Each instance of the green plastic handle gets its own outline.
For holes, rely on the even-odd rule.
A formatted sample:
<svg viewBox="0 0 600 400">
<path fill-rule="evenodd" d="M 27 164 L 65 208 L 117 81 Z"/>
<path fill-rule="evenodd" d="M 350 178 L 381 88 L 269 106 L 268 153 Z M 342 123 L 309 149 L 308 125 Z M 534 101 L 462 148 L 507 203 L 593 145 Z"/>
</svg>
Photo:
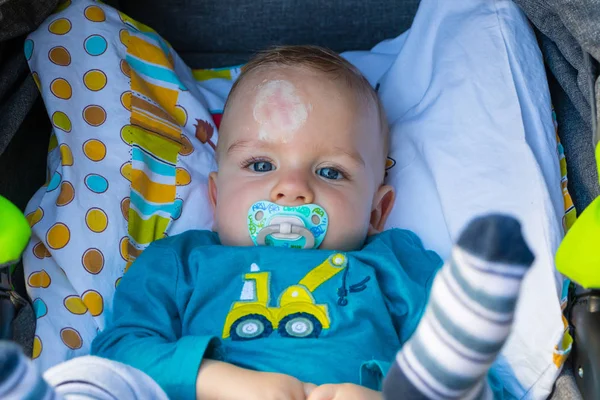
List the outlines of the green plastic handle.
<svg viewBox="0 0 600 400">
<path fill-rule="evenodd" d="M 19 209 L 4 197 L 0 196 L 0 266 L 11 265 L 19 260 L 28 242 L 31 235 L 31 229 L 26 219 Z"/>
</svg>

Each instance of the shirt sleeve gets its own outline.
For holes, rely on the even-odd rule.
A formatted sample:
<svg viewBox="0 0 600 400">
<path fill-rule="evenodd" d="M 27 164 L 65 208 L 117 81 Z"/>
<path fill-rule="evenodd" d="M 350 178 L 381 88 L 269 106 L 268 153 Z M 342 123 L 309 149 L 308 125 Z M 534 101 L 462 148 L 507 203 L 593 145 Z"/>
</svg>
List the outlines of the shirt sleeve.
<svg viewBox="0 0 600 400">
<path fill-rule="evenodd" d="M 185 275 L 182 264 L 172 248 L 158 244 L 151 244 L 136 260 L 121 280 L 114 297 L 113 312 L 108 318 L 107 326 L 92 343 L 92 354 L 111 359 L 130 365 L 143 371 L 155 380 L 163 389 L 170 398 L 196 399 L 196 381 L 199 368 L 206 351 L 220 346 L 219 338 L 212 336 L 182 336 L 182 315 L 187 299 L 193 288 L 181 278 Z"/>
</svg>

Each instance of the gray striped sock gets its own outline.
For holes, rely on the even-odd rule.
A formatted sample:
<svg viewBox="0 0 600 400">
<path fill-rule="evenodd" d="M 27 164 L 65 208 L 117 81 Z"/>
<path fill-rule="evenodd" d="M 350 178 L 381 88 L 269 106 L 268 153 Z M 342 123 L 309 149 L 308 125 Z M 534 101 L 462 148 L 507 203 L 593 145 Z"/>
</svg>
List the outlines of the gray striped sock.
<svg viewBox="0 0 600 400">
<path fill-rule="evenodd" d="M 503 346 L 510 332 L 515 307 L 522 280 L 535 258 L 523 239 L 520 224 L 514 218 L 502 215 L 491 215 L 473 220 L 462 234 L 452 252 L 451 259 L 447 261 L 434 280 L 428 306 L 416 331 L 397 356 L 397 367 L 384 383 L 384 395 L 386 399 L 403 398 L 462 399 L 491 398 L 491 391 L 485 378 L 490 366 Z"/>
</svg>

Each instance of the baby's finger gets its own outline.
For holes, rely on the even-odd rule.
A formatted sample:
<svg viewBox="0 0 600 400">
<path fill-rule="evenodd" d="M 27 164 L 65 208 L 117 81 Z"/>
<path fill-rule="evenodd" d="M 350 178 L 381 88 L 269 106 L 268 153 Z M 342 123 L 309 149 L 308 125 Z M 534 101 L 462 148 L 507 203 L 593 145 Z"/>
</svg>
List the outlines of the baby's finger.
<svg viewBox="0 0 600 400">
<path fill-rule="evenodd" d="M 311 393 L 307 400 L 334 400 L 336 395 L 336 385 L 326 384 L 327 385 L 322 385 L 315 388 Z"/>
<path fill-rule="evenodd" d="M 317 386 L 315 384 L 311 383 L 303 383 L 304 390 L 306 398 L 308 398 Z"/>
</svg>

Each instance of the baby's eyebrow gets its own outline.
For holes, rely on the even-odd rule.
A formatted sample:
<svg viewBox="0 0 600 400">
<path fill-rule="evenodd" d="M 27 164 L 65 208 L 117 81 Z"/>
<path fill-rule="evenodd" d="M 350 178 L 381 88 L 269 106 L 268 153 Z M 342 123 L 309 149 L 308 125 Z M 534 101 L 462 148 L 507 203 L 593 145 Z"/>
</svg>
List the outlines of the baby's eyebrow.
<svg viewBox="0 0 600 400">
<path fill-rule="evenodd" d="M 334 149 L 336 153 L 342 153 L 342 154 L 347 156 L 360 165 L 365 166 L 365 164 L 364 160 L 361 155 L 357 151 L 353 150 L 348 150 L 341 147 L 335 147 Z"/>
<path fill-rule="evenodd" d="M 248 148 L 264 147 L 264 143 L 260 146 L 256 146 L 256 141 L 249 140 L 245 139 L 240 139 L 231 144 L 227 150 L 227 154 L 231 154 L 233 152 L 241 150 Z"/>
</svg>

